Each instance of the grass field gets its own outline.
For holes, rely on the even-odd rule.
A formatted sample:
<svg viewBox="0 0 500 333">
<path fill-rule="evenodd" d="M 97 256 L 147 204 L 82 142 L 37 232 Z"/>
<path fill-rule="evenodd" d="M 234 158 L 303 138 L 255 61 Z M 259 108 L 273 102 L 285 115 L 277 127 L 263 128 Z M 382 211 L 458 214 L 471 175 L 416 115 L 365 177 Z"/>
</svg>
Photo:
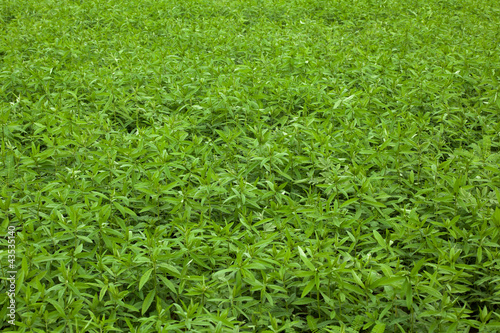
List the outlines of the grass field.
<svg viewBox="0 0 500 333">
<path fill-rule="evenodd" d="M 468 332 L 500 332 L 500 3 L 495 0 L 245 0 L 58 0 L 0 0 L 0 202 L 1 244 L 0 329 L 4 332 Z"/>
</svg>

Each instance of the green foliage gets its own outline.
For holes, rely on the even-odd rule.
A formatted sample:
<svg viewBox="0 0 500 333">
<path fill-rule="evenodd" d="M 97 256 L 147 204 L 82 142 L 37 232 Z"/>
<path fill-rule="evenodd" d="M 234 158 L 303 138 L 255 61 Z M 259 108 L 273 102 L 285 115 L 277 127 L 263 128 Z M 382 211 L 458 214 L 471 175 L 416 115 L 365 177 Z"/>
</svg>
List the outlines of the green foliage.
<svg viewBox="0 0 500 333">
<path fill-rule="evenodd" d="M 17 227 L 16 327 L 7 324 L 7 283 L 0 285 L 0 322 L 4 332 L 448 332 L 496 332 L 500 324 L 500 152 L 499 44 L 500 10 L 497 0 L 402 1 L 379 2 L 370 0 L 148 1 L 4 0 L 0 5 L 0 219 L 3 231 L 13 224 Z M 3 236 L 0 254 L 2 277 L 8 276 L 7 240 Z"/>
</svg>

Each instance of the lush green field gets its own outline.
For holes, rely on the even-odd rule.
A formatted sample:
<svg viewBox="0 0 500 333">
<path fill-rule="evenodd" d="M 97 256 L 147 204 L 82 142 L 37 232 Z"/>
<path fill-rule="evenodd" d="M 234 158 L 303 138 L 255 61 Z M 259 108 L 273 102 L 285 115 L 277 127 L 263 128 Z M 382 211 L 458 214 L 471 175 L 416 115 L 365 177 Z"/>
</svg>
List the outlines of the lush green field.
<svg viewBox="0 0 500 333">
<path fill-rule="evenodd" d="M 183 0 L 0 0 L 0 198 L 1 246 L 0 329 L 4 332 L 492 332 L 500 331 L 500 93 L 500 3 L 496 0 L 335 0 Z M 9 324 L 10 295 L 15 301 L 16 325 Z M 15 295 L 9 294 L 11 270 L 16 269 Z M 8 257 L 8 242 L 16 247 L 16 257 Z"/>
</svg>

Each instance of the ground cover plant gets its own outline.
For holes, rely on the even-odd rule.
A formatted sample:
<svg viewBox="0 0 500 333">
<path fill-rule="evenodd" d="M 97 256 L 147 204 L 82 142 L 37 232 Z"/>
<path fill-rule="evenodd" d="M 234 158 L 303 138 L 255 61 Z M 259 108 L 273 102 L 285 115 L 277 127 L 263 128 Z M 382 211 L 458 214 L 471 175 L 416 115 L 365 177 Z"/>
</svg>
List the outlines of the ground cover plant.
<svg viewBox="0 0 500 333">
<path fill-rule="evenodd" d="M 0 318 L 2 332 L 497 332 L 500 328 L 500 165 L 499 140 L 500 4 L 493 0 L 384 0 L 246 0 L 87 0 L 1 0 L 0 5 L 0 220 L 2 224 Z M 15 286 L 16 325 L 8 323 L 10 263 L 17 271 Z M 15 227 L 16 257 L 8 257 L 8 234 Z"/>
</svg>

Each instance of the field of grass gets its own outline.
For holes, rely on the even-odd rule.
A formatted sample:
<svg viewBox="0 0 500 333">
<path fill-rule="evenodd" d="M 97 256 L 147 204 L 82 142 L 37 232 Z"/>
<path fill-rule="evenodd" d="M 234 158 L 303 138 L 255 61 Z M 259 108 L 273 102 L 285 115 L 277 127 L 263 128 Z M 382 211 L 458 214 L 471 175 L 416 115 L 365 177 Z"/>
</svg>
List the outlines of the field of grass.
<svg viewBox="0 0 500 333">
<path fill-rule="evenodd" d="M 1 244 L 0 329 L 4 332 L 469 332 L 499 332 L 500 326 L 500 3 L 496 0 L 180 0 L 1 0 L 0 5 L 0 202 Z M 15 301 L 15 323 L 11 322 L 9 305 Z"/>
</svg>

